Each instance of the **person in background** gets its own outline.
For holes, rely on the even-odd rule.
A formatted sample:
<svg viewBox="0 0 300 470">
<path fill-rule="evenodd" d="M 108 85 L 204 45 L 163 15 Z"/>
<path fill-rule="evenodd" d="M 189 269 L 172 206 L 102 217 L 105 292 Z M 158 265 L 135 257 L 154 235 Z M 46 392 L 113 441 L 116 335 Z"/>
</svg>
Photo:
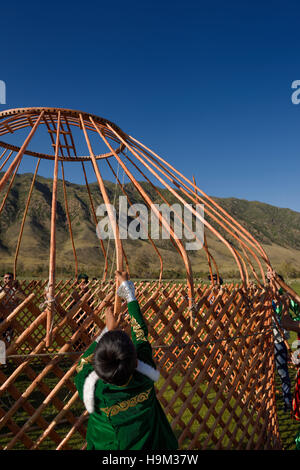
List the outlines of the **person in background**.
<svg viewBox="0 0 300 470">
<path fill-rule="evenodd" d="M 25 295 L 20 290 L 18 281 L 13 279 L 13 274 L 10 272 L 6 272 L 3 277 L 3 285 L 0 289 L 0 323 L 2 323 L 25 297 Z M 14 335 L 14 328 L 10 325 L 1 335 L 2 339 L 7 343 L 11 343 L 12 339 Z"/>
<path fill-rule="evenodd" d="M 223 279 L 219 276 L 219 280 L 217 274 L 213 274 L 212 278 L 211 275 L 208 275 L 208 280 L 210 281 L 212 280 L 213 287 L 212 288 L 212 293 L 213 295 L 209 298 L 209 303 L 212 305 L 215 299 L 215 295 L 214 294 L 217 294 L 223 283 Z M 218 309 L 219 311 L 219 306 Z"/>
<path fill-rule="evenodd" d="M 0 299 L 4 298 L 4 297 L 8 296 L 12 298 L 16 292 L 16 285 L 15 287 L 16 281 L 14 282 L 13 278 L 13 274 L 9 272 L 8 272 L 3 275 L 3 287 L 0 287 Z"/>
<path fill-rule="evenodd" d="M 300 340 L 300 306 L 293 297 L 283 290 L 280 285 L 276 280 L 275 272 L 269 267 L 267 274 L 268 281 L 274 280 L 277 287 L 282 289 L 280 292 L 281 318 L 281 324 L 282 328 L 286 330 L 291 331 L 297 332 L 298 338 L 298 344 Z M 292 417 L 297 420 L 300 420 L 300 366 L 297 372 L 294 396 L 292 400 Z M 300 450 L 300 430 L 295 438 L 296 448 L 298 450 Z M 278 277 L 284 282 L 283 277 L 277 274 Z"/>
<path fill-rule="evenodd" d="M 288 340 L 290 336 L 288 331 L 282 328 L 281 320 L 282 310 L 282 303 L 274 301 L 273 299 L 272 304 L 273 310 L 276 315 L 276 317 L 278 324 L 281 328 L 283 335 L 281 334 L 274 319 L 272 319 L 272 326 L 274 338 L 274 353 L 275 365 L 279 376 L 281 381 L 283 402 L 284 404 L 284 412 L 290 412 L 292 409 L 292 405 L 291 384 L 288 367 L 288 353 L 286 345 L 284 340 Z M 283 290 L 280 286 L 278 293 L 280 298 L 283 294 Z M 284 281 L 282 276 L 278 275 L 283 281 Z"/>
<path fill-rule="evenodd" d="M 88 286 L 89 278 L 87 274 L 83 273 L 80 273 L 78 277 L 78 282 L 81 281 L 79 284 L 79 288 L 80 288 L 82 294 L 88 291 Z"/>
</svg>

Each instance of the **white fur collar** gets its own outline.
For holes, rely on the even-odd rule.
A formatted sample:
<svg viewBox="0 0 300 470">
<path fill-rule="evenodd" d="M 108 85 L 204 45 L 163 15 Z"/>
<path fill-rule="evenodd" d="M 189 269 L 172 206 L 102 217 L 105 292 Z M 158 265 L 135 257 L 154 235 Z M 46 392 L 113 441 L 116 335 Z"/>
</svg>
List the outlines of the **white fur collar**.
<svg viewBox="0 0 300 470">
<path fill-rule="evenodd" d="M 83 401 L 86 408 L 89 413 L 93 413 L 94 411 L 94 392 L 96 384 L 99 378 L 95 371 L 92 371 L 87 377 L 84 383 L 83 392 Z"/>
<path fill-rule="evenodd" d="M 83 401 L 85 406 L 87 410 L 90 414 L 94 412 L 94 393 L 96 384 L 99 378 L 96 372 L 92 371 L 87 377 L 84 383 L 83 390 Z M 159 379 L 160 375 L 159 371 L 150 366 L 142 361 L 138 360 L 136 370 L 144 375 L 145 375 L 155 382 Z"/>
<path fill-rule="evenodd" d="M 158 381 L 158 380 L 160 376 L 160 372 L 149 365 L 142 361 L 138 360 L 136 370 L 144 375 L 148 376 L 151 380 L 155 382 Z"/>
</svg>

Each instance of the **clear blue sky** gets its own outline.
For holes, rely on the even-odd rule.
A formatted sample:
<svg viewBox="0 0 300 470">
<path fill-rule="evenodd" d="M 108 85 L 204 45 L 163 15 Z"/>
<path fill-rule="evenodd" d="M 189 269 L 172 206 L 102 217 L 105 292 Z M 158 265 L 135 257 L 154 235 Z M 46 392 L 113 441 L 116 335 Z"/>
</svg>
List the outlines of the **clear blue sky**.
<svg viewBox="0 0 300 470">
<path fill-rule="evenodd" d="M 300 78 L 300 5 L 295 1 L 157 1 L 93 1 L 75 2 L 54 0 L 47 4 L 39 2 L 4 2 L 1 6 L 1 56 L 0 79 L 6 81 L 7 91 L 6 105 L 0 105 L 0 109 L 30 106 L 52 106 L 79 109 L 108 118 L 169 161 L 189 178 L 194 174 L 200 188 L 211 195 L 256 200 L 300 211 L 300 106 L 292 103 L 292 82 Z M 67 180 L 81 182 L 77 168 L 75 164 L 67 170 Z"/>
</svg>

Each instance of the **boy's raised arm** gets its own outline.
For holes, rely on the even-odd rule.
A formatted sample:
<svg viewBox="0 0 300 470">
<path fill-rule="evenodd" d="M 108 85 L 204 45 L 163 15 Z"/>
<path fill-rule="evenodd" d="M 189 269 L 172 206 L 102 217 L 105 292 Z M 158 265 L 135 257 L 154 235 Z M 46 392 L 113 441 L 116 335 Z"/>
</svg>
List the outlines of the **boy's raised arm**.
<svg viewBox="0 0 300 470">
<path fill-rule="evenodd" d="M 120 280 L 120 285 L 117 291 L 118 296 L 127 301 L 128 312 L 130 316 L 131 329 L 132 337 L 132 341 L 136 344 L 142 341 L 148 341 L 148 329 L 142 314 L 137 300 L 135 294 L 135 288 L 133 282 L 122 276 Z"/>
<path fill-rule="evenodd" d="M 119 287 L 116 293 L 127 302 L 128 312 L 130 316 L 131 332 L 132 340 L 137 350 L 138 355 L 141 359 L 155 367 L 155 364 L 152 357 L 152 349 L 150 344 L 148 341 L 148 328 L 144 319 L 135 295 L 135 288 L 133 282 L 128 279 L 127 273 L 121 273 L 117 271 L 117 276 L 119 283 Z"/>
</svg>

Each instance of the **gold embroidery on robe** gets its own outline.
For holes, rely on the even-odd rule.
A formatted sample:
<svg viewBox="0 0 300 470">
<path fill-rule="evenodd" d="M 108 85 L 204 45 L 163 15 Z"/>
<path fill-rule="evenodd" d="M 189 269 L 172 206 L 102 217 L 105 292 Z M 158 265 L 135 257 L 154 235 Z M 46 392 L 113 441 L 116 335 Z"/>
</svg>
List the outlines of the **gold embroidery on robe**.
<svg viewBox="0 0 300 470">
<path fill-rule="evenodd" d="M 136 336 L 136 341 L 147 341 L 147 339 L 143 330 L 140 325 L 134 317 L 132 317 L 131 320 L 131 325 Z"/>
<path fill-rule="evenodd" d="M 86 357 L 83 357 L 80 361 L 79 365 L 76 367 L 76 371 L 79 372 L 83 369 L 84 365 L 88 363 L 91 363 L 93 358 L 94 353 L 92 353 L 92 354 Z"/>
<path fill-rule="evenodd" d="M 142 402 L 148 399 L 149 396 L 151 391 L 151 387 L 150 389 L 135 396 L 128 400 L 119 403 L 110 407 L 102 408 L 100 409 L 108 416 L 114 416 L 118 414 L 118 413 L 122 411 L 126 411 L 131 407 L 135 407 L 137 404 Z"/>
</svg>

